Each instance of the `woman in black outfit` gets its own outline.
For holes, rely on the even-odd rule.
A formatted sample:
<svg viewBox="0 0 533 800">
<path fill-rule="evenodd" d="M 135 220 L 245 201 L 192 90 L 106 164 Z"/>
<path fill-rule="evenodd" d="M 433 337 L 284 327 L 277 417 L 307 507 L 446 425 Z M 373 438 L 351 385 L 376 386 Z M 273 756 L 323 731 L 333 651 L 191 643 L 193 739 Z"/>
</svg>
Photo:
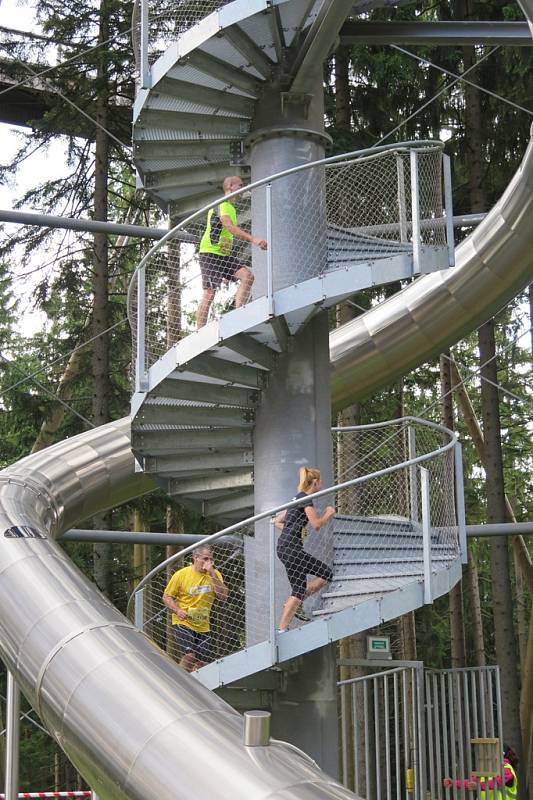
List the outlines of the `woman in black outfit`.
<svg viewBox="0 0 533 800">
<path fill-rule="evenodd" d="M 285 604 L 279 624 L 279 631 L 286 631 L 293 617 L 297 614 L 304 599 L 317 592 L 332 580 L 332 570 L 324 563 L 306 552 L 303 547 L 303 532 L 309 522 L 317 531 L 327 523 L 336 512 L 332 506 L 328 506 L 322 516 L 317 515 L 310 495 L 321 489 L 321 475 L 318 469 L 300 467 L 298 493 L 294 499 L 303 498 L 301 505 L 280 512 L 275 519 L 275 525 L 282 530 L 277 547 L 277 554 L 284 565 L 291 588 L 291 594 Z M 307 584 L 307 574 L 315 576 L 311 582 Z"/>
</svg>

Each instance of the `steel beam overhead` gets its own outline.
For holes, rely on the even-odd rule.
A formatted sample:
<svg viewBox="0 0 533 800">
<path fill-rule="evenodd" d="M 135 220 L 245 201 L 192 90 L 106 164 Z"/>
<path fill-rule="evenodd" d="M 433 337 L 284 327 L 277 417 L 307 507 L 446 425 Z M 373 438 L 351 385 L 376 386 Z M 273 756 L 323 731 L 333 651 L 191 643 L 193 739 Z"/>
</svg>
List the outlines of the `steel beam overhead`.
<svg viewBox="0 0 533 800">
<path fill-rule="evenodd" d="M 63 534 L 59 539 L 63 542 L 73 541 L 90 543 L 97 542 L 106 542 L 118 544 L 143 544 L 165 546 L 173 545 L 186 546 L 192 545 L 205 539 L 205 534 L 180 534 L 153 532 L 146 532 L 81 529 L 71 529 Z M 217 542 L 239 545 L 243 542 L 240 537 L 228 535 L 220 538 Z"/>
<path fill-rule="evenodd" d="M 340 30 L 341 44 L 350 45 L 408 44 L 417 45 L 485 45 L 532 46 L 533 42 L 527 22 L 474 21 L 432 22 L 363 22 L 347 21 Z"/>
</svg>

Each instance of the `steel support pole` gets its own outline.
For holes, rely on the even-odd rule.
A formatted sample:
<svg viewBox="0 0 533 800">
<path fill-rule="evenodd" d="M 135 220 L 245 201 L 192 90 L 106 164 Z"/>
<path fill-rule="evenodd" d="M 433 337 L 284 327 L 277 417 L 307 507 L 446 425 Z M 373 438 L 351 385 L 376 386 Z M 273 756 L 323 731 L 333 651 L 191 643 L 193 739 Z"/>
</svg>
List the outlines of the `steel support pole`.
<svg viewBox="0 0 533 800">
<path fill-rule="evenodd" d="M 277 659 L 277 631 L 276 608 L 275 576 L 276 566 L 276 529 L 274 523 L 274 518 L 271 518 L 269 526 L 269 612 L 270 628 L 269 637 L 272 663 L 276 663 Z"/>
<path fill-rule="evenodd" d="M 8 669 L 7 678 L 6 727 L 5 768 L 5 800 L 17 800 L 19 781 L 19 757 L 20 735 L 20 691 L 12 673 Z"/>
<path fill-rule="evenodd" d="M 135 593 L 134 604 L 134 623 L 136 627 L 142 631 L 144 628 L 144 588 Z"/>
<path fill-rule="evenodd" d="M 464 493 L 463 465 L 462 454 L 462 447 L 459 441 L 457 441 L 454 450 L 455 491 L 456 493 L 456 508 L 458 532 L 458 539 L 462 562 L 465 565 L 468 561 L 467 538 Z"/>
<path fill-rule="evenodd" d="M 412 232 L 413 256 L 413 274 L 419 274 L 421 266 L 421 227 L 420 214 L 419 191 L 418 151 L 414 150 L 410 150 L 411 194 Z"/>
<path fill-rule="evenodd" d="M 450 158 L 447 154 L 443 154 L 443 172 L 444 194 L 444 200 L 446 223 L 446 238 L 448 253 L 448 262 L 450 267 L 455 267 L 455 262 L 454 228 L 453 221 L 453 202 L 452 189 L 451 162 Z"/>
<path fill-rule="evenodd" d="M 269 316 L 274 316 L 273 275 L 273 250 L 272 227 L 272 187 L 270 183 L 265 186 L 266 197 L 265 201 L 266 211 L 266 229 L 267 251 L 267 287 L 268 309 Z"/>
<path fill-rule="evenodd" d="M 141 88 L 146 89 L 151 87 L 151 78 L 148 54 L 149 38 L 149 0 L 140 0 L 140 16 L 141 20 L 140 25 L 140 74 Z"/>
<path fill-rule="evenodd" d="M 407 208 L 406 203 L 405 180 L 404 157 L 400 154 L 396 154 L 397 177 L 398 183 L 398 203 L 399 215 L 400 237 L 400 242 L 408 242 Z"/>
<path fill-rule="evenodd" d="M 414 523 L 418 522 L 419 518 L 418 499 L 418 485 L 417 476 L 418 474 L 416 465 L 409 466 L 409 483 L 410 509 L 411 521 Z M 408 446 L 408 457 L 410 461 L 416 457 L 416 434 L 415 430 L 412 426 L 408 426 L 407 430 Z"/>
<path fill-rule="evenodd" d="M 270 371 L 268 385 L 263 391 L 254 431 L 254 497 L 256 513 L 265 511 L 292 498 L 297 492 L 299 466 L 321 468 L 324 487 L 332 484 L 331 401 L 329 386 L 329 336 L 327 312 L 322 312 L 290 338 L 288 348 L 280 353 L 275 370 Z M 270 203 L 266 192 L 252 191 L 252 232 L 265 238 L 270 232 L 272 243 L 266 253 L 253 247 L 254 298 L 272 295 L 290 282 L 297 284 L 324 271 L 327 259 L 324 172 L 317 169 L 306 174 L 304 184 L 301 174 L 276 181 L 271 188 Z M 249 140 L 252 181 L 263 179 L 282 170 L 323 158 L 325 145 L 322 79 L 318 73 L 308 95 L 286 93 L 273 83 L 264 88 Z M 306 751 L 331 775 L 338 774 L 335 655 L 332 648 L 322 648 L 298 664 L 298 671 L 289 680 L 273 716 L 273 729 Z M 247 644 L 269 640 L 270 619 L 260 598 L 269 596 L 270 537 L 269 522 L 257 523 L 254 537 L 245 537 Z M 282 608 L 291 591 L 283 564 L 275 557 L 275 608 Z M 313 231 L 306 241 L 303 237 L 303 184 L 306 197 L 313 198 Z M 311 529 L 305 547 L 313 554 L 327 561 L 329 554 L 323 551 L 324 535 L 314 535 Z M 315 597 L 306 603 L 310 612 L 319 598 Z M 319 513 L 327 501 L 316 501 Z"/>
<path fill-rule="evenodd" d="M 423 552 L 424 576 L 424 601 L 427 605 L 433 602 L 432 595 L 432 588 L 431 537 L 430 508 L 430 499 L 429 472 L 425 467 L 420 467 L 422 518 Z"/>
<path fill-rule="evenodd" d="M 145 266 L 138 270 L 137 281 L 137 331 L 136 354 L 136 390 L 139 392 L 147 391 L 148 387 L 146 368 L 145 338 L 146 334 L 146 299 L 145 295 L 146 289 L 146 277 Z"/>
</svg>

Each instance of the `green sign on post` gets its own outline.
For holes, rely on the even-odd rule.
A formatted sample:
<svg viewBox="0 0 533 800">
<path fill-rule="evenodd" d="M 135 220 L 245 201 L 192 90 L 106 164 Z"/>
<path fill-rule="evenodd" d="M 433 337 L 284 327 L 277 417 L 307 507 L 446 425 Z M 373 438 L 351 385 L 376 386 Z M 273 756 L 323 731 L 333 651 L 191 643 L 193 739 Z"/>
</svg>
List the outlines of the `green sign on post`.
<svg viewBox="0 0 533 800">
<path fill-rule="evenodd" d="M 367 658 L 391 659 L 390 640 L 390 636 L 367 636 Z"/>
</svg>

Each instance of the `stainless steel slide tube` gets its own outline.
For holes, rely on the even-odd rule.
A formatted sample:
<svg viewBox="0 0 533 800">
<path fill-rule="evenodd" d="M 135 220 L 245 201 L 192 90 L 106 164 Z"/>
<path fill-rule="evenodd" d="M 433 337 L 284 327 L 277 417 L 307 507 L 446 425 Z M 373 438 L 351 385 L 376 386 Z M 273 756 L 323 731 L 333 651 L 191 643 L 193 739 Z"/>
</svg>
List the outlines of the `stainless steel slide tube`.
<svg viewBox="0 0 533 800">
<path fill-rule="evenodd" d="M 79 573 L 54 540 L 60 533 L 104 508 L 112 507 L 151 488 L 150 480 L 135 474 L 129 439 L 128 418 L 80 435 L 28 457 L 0 474 L 0 642 L 4 661 L 44 723 L 101 800 L 176 800 L 193 797 L 199 800 L 247 800 L 252 797 L 267 800 L 311 800 L 317 797 L 346 799 L 354 796 L 307 760 L 294 755 L 294 750 L 276 742 L 265 748 L 244 746 L 242 716 L 185 672 L 135 628 Z"/>
</svg>

